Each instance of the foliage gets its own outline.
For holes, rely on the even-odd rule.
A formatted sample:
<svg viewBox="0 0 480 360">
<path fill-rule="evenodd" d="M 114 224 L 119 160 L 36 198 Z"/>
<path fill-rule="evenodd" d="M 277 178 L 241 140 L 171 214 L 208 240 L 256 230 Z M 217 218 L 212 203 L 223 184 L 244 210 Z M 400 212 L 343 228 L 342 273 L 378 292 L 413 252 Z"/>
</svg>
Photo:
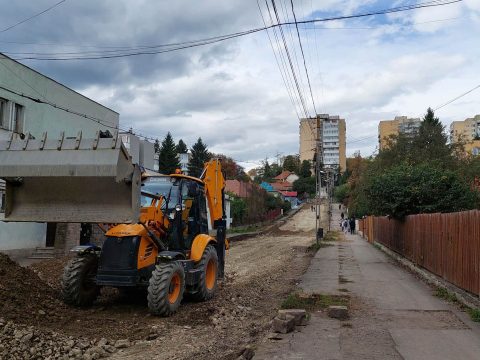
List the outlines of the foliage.
<svg viewBox="0 0 480 360">
<path fill-rule="evenodd" d="M 234 224 L 242 224 L 244 221 L 245 216 L 247 212 L 247 205 L 244 199 L 241 198 L 236 196 L 232 193 L 229 193 L 231 203 L 231 216 L 233 220 Z"/>
<path fill-rule="evenodd" d="M 450 145 L 444 127 L 429 107 L 417 133 L 391 136 L 386 147 L 382 149 L 374 159 L 363 159 L 359 156 L 347 160 L 349 192 L 347 201 L 350 213 L 357 217 L 369 214 L 388 215 L 401 219 L 410 214 L 440 212 L 451 212 L 472 209 L 478 205 L 478 193 L 470 188 L 476 175 L 480 174 L 480 160 L 465 156 L 462 143 Z"/>
<path fill-rule="evenodd" d="M 176 147 L 170 132 L 168 132 L 161 144 L 159 151 L 159 172 L 165 174 L 170 174 L 175 173 L 176 169 L 180 168 L 180 165 L 177 152 Z"/>
<path fill-rule="evenodd" d="M 160 149 L 160 144 L 158 139 L 159 138 L 155 139 L 154 146 L 154 150 L 155 154 L 158 154 Z"/>
<path fill-rule="evenodd" d="M 176 147 L 177 153 L 180 154 L 184 154 L 188 152 L 188 148 L 186 144 L 185 143 L 182 139 L 180 139 Z"/>
<path fill-rule="evenodd" d="M 311 177 L 312 173 L 311 172 L 311 165 L 310 161 L 306 160 L 303 160 L 300 167 L 299 176 L 302 178 L 307 178 Z"/>
<path fill-rule="evenodd" d="M 348 197 L 350 189 L 349 184 L 343 184 L 341 185 L 336 187 L 334 191 L 334 197 L 336 202 L 341 203 L 346 205 L 346 201 L 348 200 Z"/>
<path fill-rule="evenodd" d="M 199 177 L 203 170 L 205 163 L 210 160 L 210 154 L 207 149 L 207 145 L 203 143 L 201 138 L 198 138 L 197 142 L 195 143 L 191 149 L 191 157 L 188 166 L 188 173 L 190 176 Z"/>
<path fill-rule="evenodd" d="M 283 170 L 293 172 L 297 174 L 300 172 L 300 159 L 298 154 L 294 155 L 288 155 L 284 158 L 283 165 Z"/>
<path fill-rule="evenodd" d="M 246 174 L 243 167 L 237 164 L 235 160 L 225 155 L 221 154 L 213 154 L 212 152 L 211 157 L 220 159 L 222 166 L 222 170 L 226 179 L 228 180 L 232 180 L 234 179 L 246 182 L 250 182 L 250 178 Z"/>
<path fill-rule="evenodd" d="M 476 201 L 476 194 L 471 191 L 469 187 L 454 171 L 444 170 L 429 164 L 413 165 L 401 164 L 373 177 L 367 189 L 368 203 L 371 213 L 375 215 L 389 215 L 401 219 L 410 214 L 460 211 L 474 208 Z"/>
<path fill-rule="evenodd" d="M 315 177 L 311 177 L 300 178 L 294 182 L 293 183 L 293 191 L 297 191 L 298 194 L 306 195 L 306 194 L 314 196 L 316 191 L 316 181 Z"/>
</svg>

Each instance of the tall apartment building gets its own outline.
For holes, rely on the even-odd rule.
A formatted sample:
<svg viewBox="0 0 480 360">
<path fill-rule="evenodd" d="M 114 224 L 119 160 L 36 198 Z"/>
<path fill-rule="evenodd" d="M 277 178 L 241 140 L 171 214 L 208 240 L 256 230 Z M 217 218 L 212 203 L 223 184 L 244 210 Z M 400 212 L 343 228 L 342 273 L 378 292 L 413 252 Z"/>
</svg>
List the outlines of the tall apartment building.
<svg viewBox="0 0 480 360">
<path fill-rule="evenodd" d="M 318 138 L 321 137 L 321 142 L 323 153 L 322 163 L 327 167 L 334 168 L 339 166 L 342 173 L 346 168 L 346 122 L 337 115 L 320 114 L 317 118 L 313 118 L 301 119 L 299 131 L 300 135 L 300 161 L 307 160 L 312 161 L 316 151 Z M 317 126 L 321 126 L 320 130 Z"/>
<path fill-rule="evenodd" d="M 453 121 L 450 127 L 450 141 L 453 143 L 461 141 L 465 142 L 465 150 L 469 153 L 475 155 L 480 155 L 480 115 L 476 115 L 472 118 L 468 118 L 463 121 Z"/>
<path fill-rule="evenodd" d="M 388 143 L 388 138 L 392 135 L 397 135 L 401 133 L 409 135 L 417 133 L 419 128 L 421 124 L 421 118 L 409 118 L 406 116 L 397 116 L 392 120 L 388 120 L 380 121 L 378 129 L 378 133 L 379 143 L 380 150 L 385 149 Z"/>
</svg>

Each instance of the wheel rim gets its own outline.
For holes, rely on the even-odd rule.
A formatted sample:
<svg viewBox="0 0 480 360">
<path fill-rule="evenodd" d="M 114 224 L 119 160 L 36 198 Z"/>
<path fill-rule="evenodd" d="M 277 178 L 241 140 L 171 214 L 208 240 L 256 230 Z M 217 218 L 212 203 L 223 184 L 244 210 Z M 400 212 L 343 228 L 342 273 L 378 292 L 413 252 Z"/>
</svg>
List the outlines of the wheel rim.
<svg viewBox="0 0 480 360">
<path fill-rule="evenodd" d="M 180 292 L 180 288 L 181 284 L 180 277 L 178 273 L 175 273 L 172 278 L 170 283 L 168 296 L 168 300 L 171 304 L 175 303 L 178 299 Z"/>
<path fill-rule="evenodd" d="M 206 286 L 208 290 L 212 290 L 214 288 L 216 279 L 216 266 L 215 261 L 211 260 L 210 260 L 207 265 L 206 270 L 206 275 L 205 273 L 206 279 Z"/>
</svg>

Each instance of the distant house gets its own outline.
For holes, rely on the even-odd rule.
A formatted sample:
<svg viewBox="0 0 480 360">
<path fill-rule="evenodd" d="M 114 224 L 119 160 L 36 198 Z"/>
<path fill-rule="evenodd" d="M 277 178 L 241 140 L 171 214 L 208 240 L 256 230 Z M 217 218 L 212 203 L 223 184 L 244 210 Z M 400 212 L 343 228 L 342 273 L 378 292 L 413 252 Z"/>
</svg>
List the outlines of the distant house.
<svg viewBox="0 0 480 360">
<path fill-rule="evenodd" d="M 250 196 L 254 185 L 251 183 L 241 181 L 237 180 L 226 180 L 225 191 L 226 192 L 230 192 L 236 195 L 241 198 L 246 198 Z"/>
<path fill-rule="evenodd" d="M 281 192 L 284 191 L 291 191 L 293 186 L 293 184 L 289 182 L 285 181 L 286 182 L 275 182 L 271 184 L 271 185 L 275 191 Z"/>
<path fill-rule="evenodd" d="M 300 202 L 299 201 L 297 197 L 298 195 L 296 191 L 282 191 L 280 193 L 284 201 L 289 201 L 291 205 L 292 208 L 297 208 Z"/>
<path fill-rule="evenodd" d="M 268 192 L 274 192 L 276 191 L 270 183 L 266 182 L 262 182 L 260 185 L 260 187 L 261 187 Z"/>
<path fill-rule="evenodd" d="M 289 171 L 282 171 L 279 175 L 274 178 L 275 182 L 287 182 L 292 183 L 300 178 L 299 177 L 299 176 Z"/>
</svg>

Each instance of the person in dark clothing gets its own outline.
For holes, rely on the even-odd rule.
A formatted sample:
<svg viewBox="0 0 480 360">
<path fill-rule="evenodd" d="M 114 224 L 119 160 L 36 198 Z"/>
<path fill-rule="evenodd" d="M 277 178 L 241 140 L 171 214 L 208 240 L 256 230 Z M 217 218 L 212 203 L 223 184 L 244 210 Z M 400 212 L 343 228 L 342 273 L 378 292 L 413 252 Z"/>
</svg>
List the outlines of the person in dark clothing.
<svg viewBox="0 0 480 360">
<path fill-rule="evenodd" d="M 344 218 L 344 214 L 342 211 L 341 216 L 342 221 Z"/>
<path fill-rule="evenodd" d="M 355 218 L 353 217 L 351 217 L 349 221 L 350 229 L 351 234 L 355 234 Z"/>
</svg>

